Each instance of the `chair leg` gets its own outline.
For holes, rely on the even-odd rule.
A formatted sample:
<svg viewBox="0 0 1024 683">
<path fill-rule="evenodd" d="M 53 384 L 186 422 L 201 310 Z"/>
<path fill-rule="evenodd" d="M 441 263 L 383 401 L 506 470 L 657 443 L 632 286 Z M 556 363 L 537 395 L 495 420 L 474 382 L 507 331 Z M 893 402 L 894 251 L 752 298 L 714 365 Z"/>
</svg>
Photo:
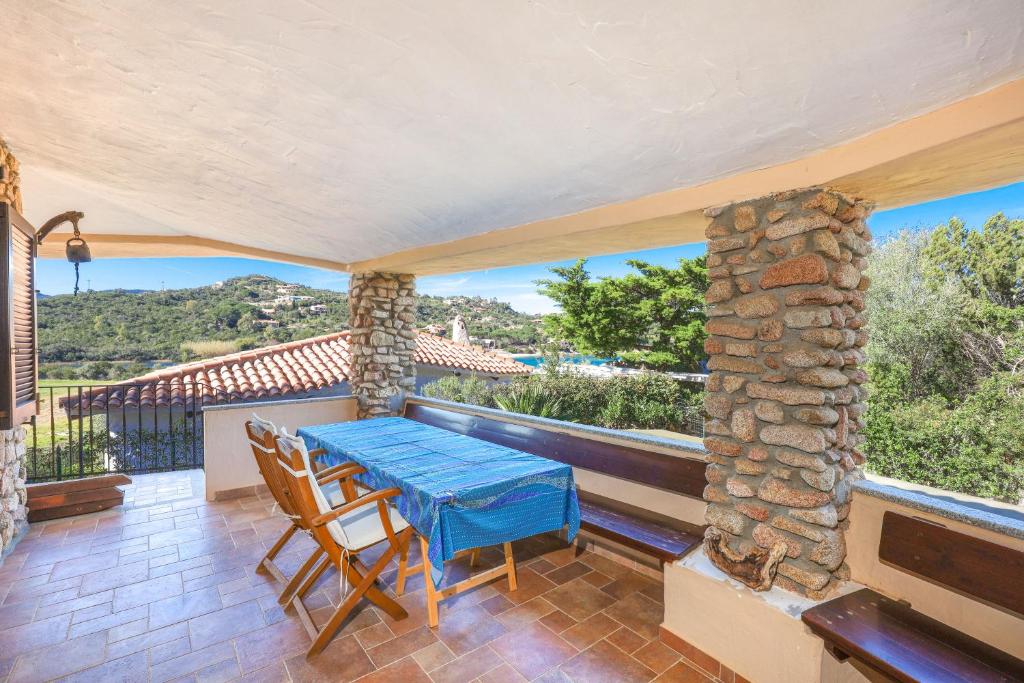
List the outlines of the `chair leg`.
<svg viewBox="0 0 1024 683">
<path fill-rule="evenodd" d="M 284 605 L 288 604 L 303 580 L 309 572 L 323 552 L 323 549 L 318 545 L 314 551 L 300 567 L 286 585 L 283 590 L 278 600 L 279 604 Z"/>
<path fill-rule="evenodd" d="M 439 623 L 438 604 L 439 602 L 436 590 L 431 575 L 431 563 L 428 554 L 428 547 L 426 539 L 421 536 L 420 539 L 422 558 L 422 565 L 426 588 L 426 595 L 428 615 L 428 625 L 432 628 L 437 627 Z"/>
<path fill-rule="evenodd" d="M 268 551 L 261 560 L 257 566 L 257 572 L 263 573 L 265 572 L 269 573 L 277 580 L 283 583 L 286 581 L 286 577 L 280 569 L 274 564 L 273 560 L 279 553 L 299 528 L 294 522 L 280 537 Z"/>
<path fill-rule="evenodd" d="M 505 563 L 508 574 L 509 591 L 517 591 L 517 582 L 515 562 L 510 542 L 504 543 Z"/>
<path fill-rule="evenodd" d="M 307 652 L 307 659 L 319 653 L 331 640 L 342 623 L 363 596 L 372 586 L 377 577 L 387 565 L 397 552 L 396 548 L 391 546 L 365 574 L 361 575 L 352 562 L 347 562 L 344 569 L 347 573 L 349 582 L 353 587 L 350 593 L 320 631 Z M 399 606 L 403 617 L 408 614 Z"/>
<path fill-rule="evenodd" d="M 306 578 L 302 583 L 297 590 L 295 590 L 289 603 L 299 600 L 304 596 L 331 564 L 330 556 L 325 556 L 321 561 Z"/>
</svg>

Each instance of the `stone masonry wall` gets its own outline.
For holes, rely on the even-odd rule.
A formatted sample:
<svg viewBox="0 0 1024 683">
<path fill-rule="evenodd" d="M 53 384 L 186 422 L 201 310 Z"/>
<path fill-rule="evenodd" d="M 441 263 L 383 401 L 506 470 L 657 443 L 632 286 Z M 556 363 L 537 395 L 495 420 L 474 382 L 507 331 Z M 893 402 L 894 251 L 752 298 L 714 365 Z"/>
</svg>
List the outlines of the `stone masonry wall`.
<svg viewBox="0 0 1024 683">
<path fill-rule="evenodd" d="M 6 201 L 12 204 L 18 212 L 22 214 L 22 203 L 18 162 L 4 141 L 0 138 L 0 201 Z"/>
<path fill-rule="evenodd" d="M 24 428 L 18 427 L 12 430 L 0 430 L 0 559 L 12 550 L 15 542 L 27 526 L 27 493 L 25 485 L 25 459 L 26 449 Z"/>
<path fill-rule="evenodd" d="M 25 430 L 19 427 L 13 430 L 0 430 L 0 559 L 12 550 L 14 543 L 27 524 L 25 477 Z M 18 167 L 18 162 L 4 142 L 0 139 L 0 201 L 9 201 L 20 213 L 22 209 Z"/>
<path fill-rule="evenodd" d="M 859 366 L 864 362 L 866 266 L 871 237 L 865 222 L 871 207 L 831 191 L 815 188 L 788 192 L 706 211 L 712 221 L 707 229 L 710 283 L 707 351 L 711 375 L 707 384 L 705 446 L 709 453 L 705 550 L 718 567 L 760 590 L 775 585 L 820 598 L 848 573 L 844 538 L 852 478 L 859 477 L 866 375 Z"/>
<path fill-rule="evenodd" d="M 374 272 L 351 275 L 349 294 L 351 337 L 350 343 L 352 376 L 349 382 L 358 401 L 359 418 L 376 417 L 395 414 L 396 402 L 404 391 L 412 391 L 415 387 L 415 369 L 414 356 L 416 341 L 415 279 L 413 275 Z"/>
</svg>

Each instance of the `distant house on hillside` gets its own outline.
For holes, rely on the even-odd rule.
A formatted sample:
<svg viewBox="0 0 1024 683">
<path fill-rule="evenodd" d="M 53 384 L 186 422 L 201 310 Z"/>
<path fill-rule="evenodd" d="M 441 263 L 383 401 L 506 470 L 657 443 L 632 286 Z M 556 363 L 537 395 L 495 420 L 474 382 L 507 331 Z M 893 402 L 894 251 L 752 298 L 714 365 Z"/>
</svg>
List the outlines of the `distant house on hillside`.
<svg viewBox="0 0 1024 683">
<path fill-rule="evenodd" d="M 174 434 L 188 434 L 187 426 L 201 425 L 201 410 L 205 406 L 229 403 L 254 402 L 313 397 L 347 395 L 350 391 L 348 380 L 350 371 L 349 332 L 343 331 L 317 337 L 245 351 L 165 368 L 115 385 L 94 387 L 78 396 L 60 399 L 60 407 L 72 418 L 80 416 L 105 419 L 113 440 L 126 446 L 113 454 L 123 468 L 146 469 L 173 459 L 174 448 L 183 453 L 188 446 L 174 443 Z M 446 375 L 472 373 L 491 383 L 508 381 L 517 376 L 530 374 L 531 368 L 504 354 L 458 343 L 420 331 L 415 356 L 417 367 L 417 389 Z"/>
<path fill-rule="evenodd" d="M 293 295 L 288 294 L 279 296 L 274 299 L 274 303 L 278 305 L 285 305 L 293 303 L 312 300 L 314 297 L 307 295 Z"/>
</svg>

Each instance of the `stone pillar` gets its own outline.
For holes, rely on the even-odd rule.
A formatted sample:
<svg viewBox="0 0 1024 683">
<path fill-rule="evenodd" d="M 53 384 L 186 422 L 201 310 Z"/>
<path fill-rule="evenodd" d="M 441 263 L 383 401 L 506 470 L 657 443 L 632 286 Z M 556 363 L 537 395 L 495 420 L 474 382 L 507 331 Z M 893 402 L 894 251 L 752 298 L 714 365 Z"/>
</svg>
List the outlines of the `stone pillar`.
<svg viewBox="0 0 1024 683">
<path fill-rule="evenodd" d="M 858 367 L 864 362 L 866 262 L 871 237 L 865 222 L 871 206 L 832 191 L 814 188 L 785 192 L 704 212 L 713 219 L 707 230 L 710 286 L 706 298 L 709 305 L 706 350 L 709 356 L 704 445 L 709 453 L 705 550 L 717 567 L 760 591 L 776 585 L 814 597 L 824 597 L 846 575 L 844 535 L 852 480 L 860 476 L 865 372 Z"/>
<path fill-rule="evenodd" d="M 27 526 L 27 519 L 25 479 L 26 475 L 25 460 L 25 429 L 18 427 L 12 430 L 0 430 L 0 560 L 12 550 L 16 541 Z M 20 214 L 22 207 L 17 159 L 11 153 L 4 141 L 0 138 L 0 201 L 10 202 Z"/>
<path fill-rule="evenodd" d="M 350 380 L 353 395 L 357 397 L 359 418 L 369 418 L 396 414 L 403 392 L 415 390 L 415 361 L 416 331 L 415 276 L 408 274 L 369 272 L 352 274 L 349 287 L 351 375 Z"/>
</svg>

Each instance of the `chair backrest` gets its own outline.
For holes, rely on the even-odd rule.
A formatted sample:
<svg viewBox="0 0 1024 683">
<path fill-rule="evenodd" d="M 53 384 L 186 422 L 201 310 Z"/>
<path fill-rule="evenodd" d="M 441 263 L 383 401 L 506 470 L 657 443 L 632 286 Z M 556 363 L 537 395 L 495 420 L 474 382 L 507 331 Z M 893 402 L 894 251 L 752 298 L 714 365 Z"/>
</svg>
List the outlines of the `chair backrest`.
<svg viewBox="0 0 1024 683">
<path fill-rule="evenodd" d="M 302 438 L 282 432 L 275 439 L 279 467 L 286 476 L 295 503 L 305 506 L 306 512 L 300 514 L 309 516 L 309 520 L 321 514 L 329 512 L 333 509 L 317 480 L 311 465 L 308 450 Z M 351 548 L 350 544 L 343 525 L 339 520 L 333 520 L 324 527 L 336 544 L 342 547 Z"/>
<path fill-rule="evenodd" d="M 290 516 L 296 514 L 290 492 L 278 466 L 275 442 L 274 440 L 278 433 L 277 427 L 272 423 L 262 419 L 253 414 L 251 419 L 245 423 L 245 427 L 250 446 L 261 474 L 275 500 L 284 513 Z"/>
</svg>

